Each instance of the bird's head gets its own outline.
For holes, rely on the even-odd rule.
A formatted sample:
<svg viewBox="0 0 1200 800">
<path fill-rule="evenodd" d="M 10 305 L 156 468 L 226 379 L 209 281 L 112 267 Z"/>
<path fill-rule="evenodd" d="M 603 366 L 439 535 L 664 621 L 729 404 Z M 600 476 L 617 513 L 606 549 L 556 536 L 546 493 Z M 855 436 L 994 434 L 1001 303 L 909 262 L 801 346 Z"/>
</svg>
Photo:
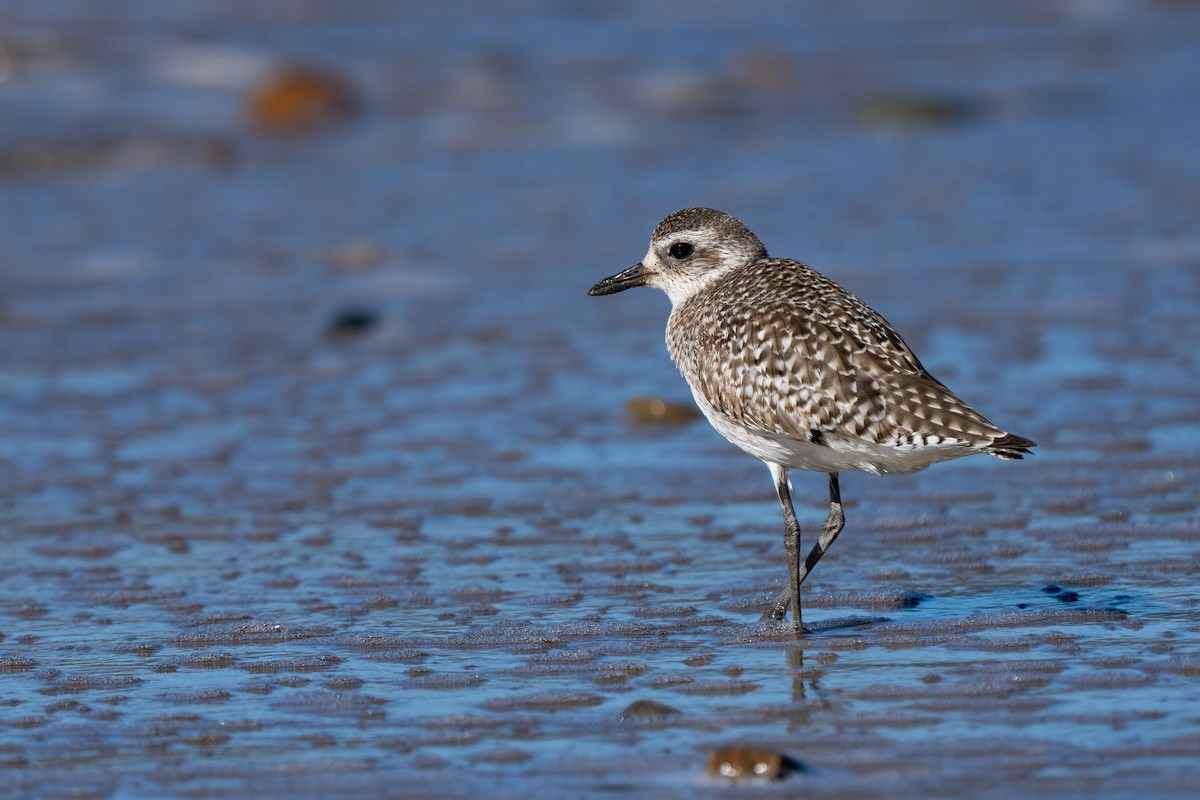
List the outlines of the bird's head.
<svg viewBox="0 0 1200 800">
<path fill-rule="evenodd" d="M 675 305 L 709 285 L 731 270 L 766 257 L 766 250 L 754 233 L 736 218 L 722 212 L 705 208 L 692 208 L 678 211 L 665 218 L 653 233 L 648 250 L 641 262 L 617 274 L 600 281 L 588 291 L 591 296 L 611 294 L 636 286 L 647 285 L 662 289 Z"/>
</svg>

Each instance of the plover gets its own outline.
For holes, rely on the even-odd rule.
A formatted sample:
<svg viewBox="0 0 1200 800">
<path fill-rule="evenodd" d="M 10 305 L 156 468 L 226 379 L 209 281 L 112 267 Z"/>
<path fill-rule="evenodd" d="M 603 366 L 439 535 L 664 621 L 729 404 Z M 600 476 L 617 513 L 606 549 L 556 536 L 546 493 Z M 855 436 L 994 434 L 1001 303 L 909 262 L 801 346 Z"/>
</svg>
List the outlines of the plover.
<svg viewBox="0 0 1200 800">
<path fill-rule="evenodd" d="M 878 475 L 908 473 L 963 456 L 982 452 L 1004 459 L 1021 459 L 1036 442 L 998 429 L 933 377 L 888 322 L 853 294 L 803 263 L 769 256 L 757 236 L 739 220 L 713 209 L 693 208 L 672 213 L 657 226 L 643 261 L 592 286 L 588 295 L 607 295 L 645 284 L 664 290 L 673 305 L 665 333 L 669 354 L 687 382 L 701 411 L 722 436 L 769 467 L 783 514 L 789 580 L 765 618 L 780 621 L 790 612 L 794 631 L 803 632 L 799 586 L 845 526 L 837 474 L 854 469 Z M 800 531 L 791 499 L 788 469 L 818 470 L 829 474 L 830 510 L 818 539 L 803 562 L 800 558 Z"/>
</svg>

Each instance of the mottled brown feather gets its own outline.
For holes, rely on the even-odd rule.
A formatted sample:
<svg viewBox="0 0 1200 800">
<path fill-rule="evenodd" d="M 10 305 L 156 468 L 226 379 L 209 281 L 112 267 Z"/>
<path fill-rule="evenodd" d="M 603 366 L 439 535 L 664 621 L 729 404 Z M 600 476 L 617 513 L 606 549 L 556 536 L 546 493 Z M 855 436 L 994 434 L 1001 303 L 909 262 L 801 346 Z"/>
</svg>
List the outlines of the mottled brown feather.
<svg viewBox="0 0 1200 800">
<path fill-rule="evenodd" d="M 886 320 L 848 291 L 806 265 L 791 260 L 762 258 L 735 268 L 675 306 L 668 326 L 667 345 L 680 370 L 720 414 L 745 426 L 794 438 L 810 438 L 813 431 L 859 438 L 876 444 L 923 445 L 951 439 L 1005 457 L 1019 457 L 1033 442 L 1007 435 L 969 407 L 926 371 L 917 357 Z"/>
</svg>

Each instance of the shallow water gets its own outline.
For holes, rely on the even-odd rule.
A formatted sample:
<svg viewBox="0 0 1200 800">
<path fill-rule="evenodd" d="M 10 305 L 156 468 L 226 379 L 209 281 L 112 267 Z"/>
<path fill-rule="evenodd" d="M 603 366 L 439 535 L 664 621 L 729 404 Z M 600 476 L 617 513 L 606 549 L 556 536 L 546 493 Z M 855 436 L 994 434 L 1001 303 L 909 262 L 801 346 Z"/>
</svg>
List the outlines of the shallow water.
<svg viewBox="0 0 1200 800">
<path fill-rule="evenodd" d="M 66 1 L 0 6 L 0 486 L 0 770 L 16 797 L 145 797 L 214 795 L 701 796 L 747 791 L 770 796 L 1193 796 L 1200 787 L 1200 522 L 1199 280 L 1196 5 L 1187 3 L 862 4 L 741 4 L 460 4 L 455 11 L 381 4 L 194 4 L 106 3 L 103 15 Z M 587 286 L 639 259 L 659 218 L 686 205 L 713 205 L 742 217 L 776 254 L 801 258 L 851 288 L 892 321 L 935 374 L 1002 426 L 1039 441 L 1037 456 L 1018 464 L 974 458 L 898 479 L 843 475 L 848 528 L 804 588 L 810 634 L 798 640 L 756 621 L 785 576 L 778 515 L 767 472 L 703 424 L 630 425 L 624 404 L 635 395 L 690 402 L 660 343 L 668 302 L 650 290 L 588 299 Z M 324 66 L 354 88 L 358 113 L 315 130 L 272 135 L 247 121 L 246 100 L 274 66 L 294 61 Z M 704 775 L 708 754 L 731 743 L 777 750 L 795 763 L 783 781 L 756 787 Z M 823 519 L 824 476 L 793 476 L 806 537 Z M 678 713 L 625 713 L 634 701 L 657 701 Z"/>
</svg>

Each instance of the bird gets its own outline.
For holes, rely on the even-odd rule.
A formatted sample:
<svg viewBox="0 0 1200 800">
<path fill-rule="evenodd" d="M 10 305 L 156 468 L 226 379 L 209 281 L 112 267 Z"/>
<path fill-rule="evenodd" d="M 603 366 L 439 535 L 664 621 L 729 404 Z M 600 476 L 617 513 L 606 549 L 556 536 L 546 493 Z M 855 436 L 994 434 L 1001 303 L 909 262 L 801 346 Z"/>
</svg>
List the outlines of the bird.
<svg viewBox="0 0 1200 800">
<path fill-rule="evenodd" d="M 781 623 L 789 614 L 793 633 L 804 634 L 800 586 L 845 527 L 839 473 L 854 470 L 876 475 L 911 473 L 941 462 L 981 453 L 1007 460 L 1021 460 L 1037 443 L 1002 430 L 966 404 L 931 374 L 892 326 L 854 294 L 801 261 L 770 257 L 760 239 L 740 220 L 712 208 L 687 208 L 668 215 L 655 229 L 642 261 L 593 285 L 589 296 L 609 295 L 644 285 L 664 290 L 672 306 L 666 329 L 667 351 L 689 386 L 697 406 L 718 433 L 769 468 L 783 517 L 788 576 L 783 590 L 761 619 Z M 815 545 L 801 561 L 800 528 L 794 510 L 788 470 L 827 472 L 830 508 Z"/>
</svg>

